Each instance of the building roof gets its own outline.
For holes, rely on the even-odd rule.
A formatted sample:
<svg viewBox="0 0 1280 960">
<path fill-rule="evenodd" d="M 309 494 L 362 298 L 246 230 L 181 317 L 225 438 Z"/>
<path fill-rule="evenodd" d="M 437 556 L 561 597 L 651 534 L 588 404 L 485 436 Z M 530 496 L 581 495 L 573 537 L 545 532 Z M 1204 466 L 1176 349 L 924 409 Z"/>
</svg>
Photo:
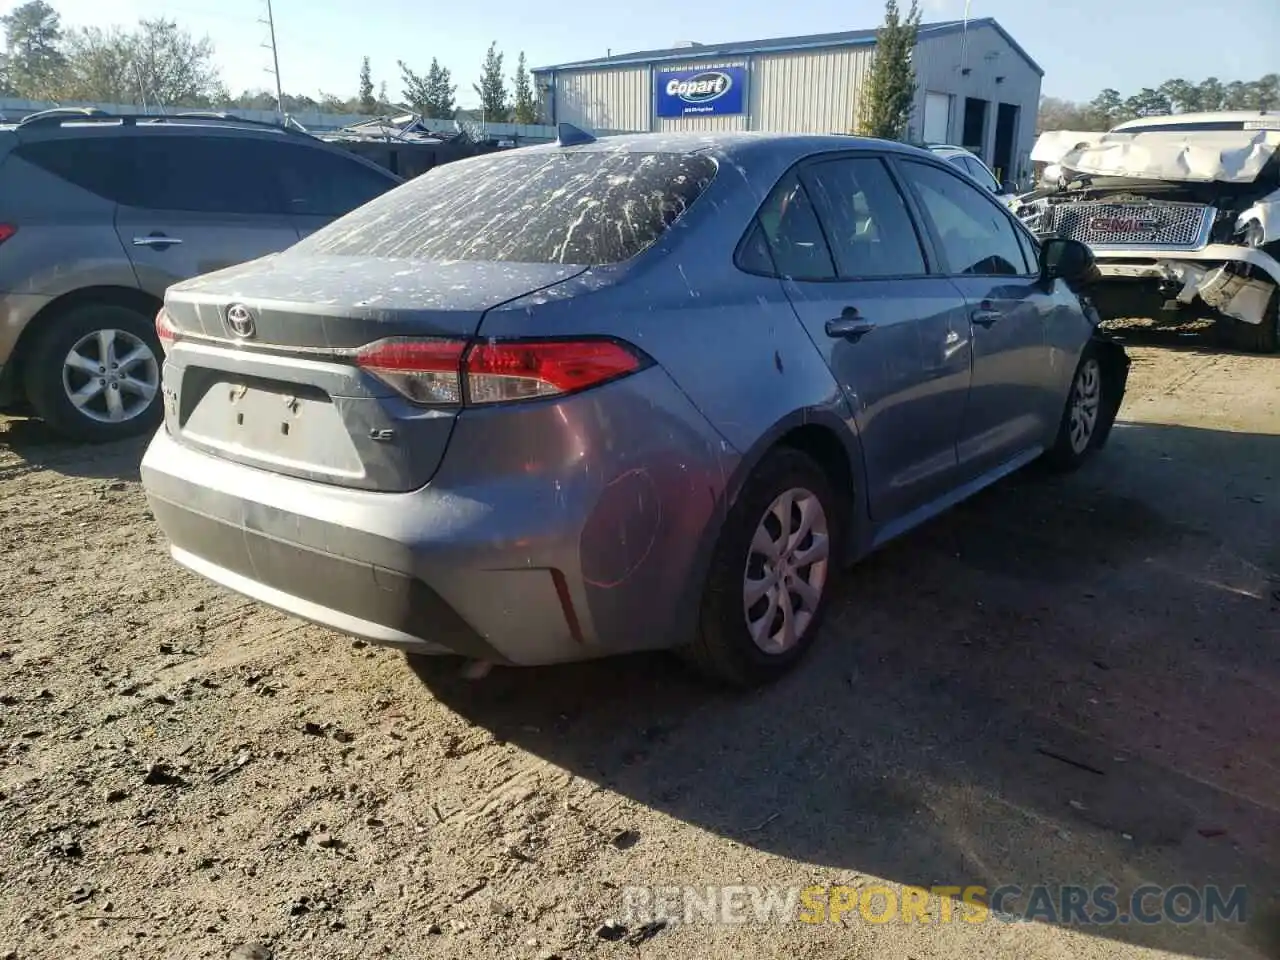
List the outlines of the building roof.
<svg viewBox="0 0 1280 960">
<path fill-rule="evenodd" d="M 788 37 L 754 41 L 706 44 L 641 51 L 550 66 L 534 68 L 533 73 L 545 73 L 568 70 L 583 70 L 651 64 L 660 62 L 717 59 L 765 53 L 787 52 L 819 48 L 872 45 L 876 42 L 877 28 L 861 30 Z M 967 20 L 969 28 L 990 26 L 1042 77 L 1045 72 L 993 17 Z M 923 39 L 961 32 L 966 28 L 966 21 L 951 20 L 919 24 L 918 36 Z"/>
</svg>

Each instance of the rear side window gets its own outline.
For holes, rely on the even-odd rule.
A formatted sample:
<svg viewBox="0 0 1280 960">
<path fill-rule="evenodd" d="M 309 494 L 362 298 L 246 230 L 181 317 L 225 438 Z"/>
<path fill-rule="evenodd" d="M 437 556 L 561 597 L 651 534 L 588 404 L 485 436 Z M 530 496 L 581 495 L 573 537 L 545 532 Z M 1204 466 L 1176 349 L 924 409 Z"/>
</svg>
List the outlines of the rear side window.
<svg viewBox="0 0 1280 960">
<path fill-rule="evenodd" d="M 881 160 L 874 158 L 836 160 L 815 164 L 804 175 L 813 187 L 813 196 L 841 277 L 848 279 L 860 279 L 924 275 L 927 271 L 919 240 L 903 198 Z"/>
<path fill-rule="evenodd" d="M 708 157 L 673 154 L 592 151 L 560 153 L 516 151 L 445 164 L 420 176 L 391 195 L 385 195 L 311 235 L 292 249 L 301 253 L 437 260 L 477 260 L 595 265 L 623 262 L 641 252 L 669 229 L 715 178 L 716 163 Z"/>
<path fill-rule="evenodd" d="M 113 202 L 119 202 L 127 188 L 130 165 L 126 138 L 118 137 L 86 137 L 73 139 L 56 138 L 20 144 L 13 152 L 16 156 L 66 181 Z"/>
<path fill-rule="evenodd" d="M 800 280 L 818 281 L 835 279 L 836 275 L 831 253 L 808 192 L 794 173 L 788 173 L 775 187 L 759 211 L 757 218 L 779 276 Z"/>
<path fill-rule="evenodd" d="M 274 148 L 277 158 L 274 168 L 280 176 L 288 209 L 297 214 L 335 217 L 344 215 L 397 186 L 397 181 L 372 169 L 353 157 L 322 149 L 294 144 L 281 144 Z"/>
<path fill-rule="evenodd" d="M 275 144 L 260 139 L 198 136 L 158 135 L 126 138 L 132 152 L 132 174 L 120 202 L 139 208 L 219 214 L 284 214 L 285 208 L 275 175 L 275 166 L 282 161 Z"/>
</svg>

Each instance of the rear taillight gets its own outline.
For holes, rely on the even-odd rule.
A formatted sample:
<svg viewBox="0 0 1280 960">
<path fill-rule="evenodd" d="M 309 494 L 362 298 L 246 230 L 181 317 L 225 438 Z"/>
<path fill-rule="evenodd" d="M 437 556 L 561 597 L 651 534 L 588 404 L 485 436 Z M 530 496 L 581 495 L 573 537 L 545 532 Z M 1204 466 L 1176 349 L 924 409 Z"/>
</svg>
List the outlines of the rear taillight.
<svg viewBox="0 0 1280 960">
<path fill-rule="evenodd" d="M 638 352 L 619 342 L 603 339 L 515 341 L 485 341 L 470 345 L 463 341 L 392 338 L 367 345 L 357 354 L 357 364 L 418 404 L 479 405 L 560 396 L 593 387 L 641 369 L 647 362 Z"/>
<path fill-rule="evenodd" d="M 0 245 L 14 236 L 18 230 L 16 225 L 8 223 L 0 223 Z"/>
<path fill-rule="evenodd" d="M 157 314 L 155 321 L 155 327 L 156 333 L 162 347 L 167 349 L 179 339 L 179 331 L 163 307 Z"/>
</svg>

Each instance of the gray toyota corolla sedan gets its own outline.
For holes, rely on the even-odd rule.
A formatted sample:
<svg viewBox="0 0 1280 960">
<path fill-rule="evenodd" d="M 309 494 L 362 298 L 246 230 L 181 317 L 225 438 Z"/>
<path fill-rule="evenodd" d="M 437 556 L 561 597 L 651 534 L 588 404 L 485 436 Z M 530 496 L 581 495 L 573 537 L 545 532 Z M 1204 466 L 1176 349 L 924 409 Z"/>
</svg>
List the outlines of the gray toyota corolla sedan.
<svg viewBox="0 0 1280 960">
<path fill-rule="evenodd" d="M 141 465 L 147 494 L 179 564 L 258 601 L 376 643 L 510 664 L 542 664 L 652 648 L 680 648 L 712 675 L 739 685 L 769 680 L 793 665 L 814 641 L 839 569 L 1033 459 L 1071 469 L 1105 443 L 1125 387 L 1128 358 L 1097 330 L 1084 290 L 1095 271 L 1088 249 L 1069 240 L 1040 243 L 990 195 L 925 150 L 854 137 L 753 134 L 592 137 L 565 127 L 560 142 L 445 165 L 373 201 L 282 253 L 172 286 L 156 322 L 164 350 L 165 422 Z"/>
</svg>

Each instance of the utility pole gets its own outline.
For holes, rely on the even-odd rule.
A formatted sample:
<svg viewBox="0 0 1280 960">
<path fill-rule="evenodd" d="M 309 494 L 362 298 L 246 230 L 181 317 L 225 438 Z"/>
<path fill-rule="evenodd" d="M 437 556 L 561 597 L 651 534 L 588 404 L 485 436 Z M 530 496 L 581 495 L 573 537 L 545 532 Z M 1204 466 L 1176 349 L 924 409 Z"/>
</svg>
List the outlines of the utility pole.
<svg viewBox="0 0 1280 960">
<path fill-rule="evenodd" d="M 270 39 L 269 48 L 271 52 L 273 65 L 269 71 L 274 75 L 277 95 L 277 111 L 284 119 L 283 96 L 279 70 L 278 57 L 271 0 L 266 0 L 267 19 L 258 21 L 268 26 Z"/>
</svg>

